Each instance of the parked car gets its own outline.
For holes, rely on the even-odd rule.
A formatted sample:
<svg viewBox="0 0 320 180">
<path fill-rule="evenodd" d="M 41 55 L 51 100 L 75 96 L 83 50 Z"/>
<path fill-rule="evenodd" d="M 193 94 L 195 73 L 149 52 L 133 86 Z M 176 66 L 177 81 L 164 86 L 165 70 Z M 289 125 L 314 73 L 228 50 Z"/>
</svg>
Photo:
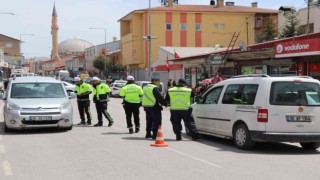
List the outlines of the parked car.
<svg viewBox="0 0 320 180">
<path fill-rule="evenodd" d="M 77 96 L 73 93 L 67 94 L 66 90 L 62 82 L 50 77 L 42 77 L 36 76 L 34 77 L 22 77 L 10 79 L 6 94 L 0 93 L 1 98 L 4 100 L 4 106 L 3 110 L 4 118 L 4 129 L 6 133 L 13 130 L 36 128 L 59 128 L 69 130 L 71 130 L 73 126 L 73 109 L 71 104 L 69 98 L 74 98 Z"/>
<path fill-rule="evenodd" d="M 232 139 L 237 147 L 241 149 L 251 149 L 257 141 L 280 142 L 299 142 L 304 149 L 314 150 L 320 147 L 320 85 L 319 81 L 311 78 L 299 77 L 270 77 L 267 75 L 246 75 L 244 76 L 238 76 L 218 83 L 211 87 L 200 97 L 196 98 L 197 102 L 192 105 L 195 122 L 199 133 Z"/>
<path fill-rule="evenodd" d="M 119 96 L 119 94 L 121 90 L 121 89 L 125 84 L 126 86 L 127 81 L 119 81 L 115 82 L 110 85 L 111 91 L 111 96 Z"/>
<path fill-rule="evenodd" d="M 62 82 L 67 92 L 74 92 L 75 90 L 75 85 L 67 82 L 62 81 L 64 82 Z"/>
</svg>

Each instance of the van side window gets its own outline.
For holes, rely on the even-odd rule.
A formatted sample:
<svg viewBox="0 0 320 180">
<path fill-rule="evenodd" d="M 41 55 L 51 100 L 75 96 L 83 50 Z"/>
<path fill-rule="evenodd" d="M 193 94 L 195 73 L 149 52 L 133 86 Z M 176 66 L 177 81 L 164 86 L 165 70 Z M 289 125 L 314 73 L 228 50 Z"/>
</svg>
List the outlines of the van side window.
<svg viewBox="0 0 320 180">
<path fill-rule="evenodd" d="M 219 97 L 221 92 L 223 88 L 224 87 L 218 87 L 214 89 L 207 93 L 205 97 L 203 105 L 204 104 L 217 104 L 218 102 Z"/>
<path fill-rule="evenodd" d="M 253 105 L 255 100 L 256 94 L 258 89 L 258 85 L 256 84 L 245 84 L 239 85 L 241 84 L 237 84 L 233 85 L 229 85 L 226 90 L 223 97 L 222 103 L 225 104 L 240 104 Z"/>
</svg>

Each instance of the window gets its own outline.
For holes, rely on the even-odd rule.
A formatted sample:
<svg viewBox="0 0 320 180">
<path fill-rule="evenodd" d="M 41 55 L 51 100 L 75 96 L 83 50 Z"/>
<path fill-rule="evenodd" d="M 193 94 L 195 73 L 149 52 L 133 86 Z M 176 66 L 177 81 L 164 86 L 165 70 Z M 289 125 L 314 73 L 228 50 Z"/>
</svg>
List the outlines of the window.
<svg viewBox="0 0 320 180">
<path fill-rule="evenodd" d="M 172 24 L 171 23 L 167 23 L 166 26 L 166 30 L 172 30 Z"/>
<path fill-rule="evenodd" d="M 195 23 L 195 30 L 197 31 L 201 31 L 201 24 L 197 23 L 196 25 Z"/>
<path fill-rule="evenodd" d="M 246 85 L 229 85 L 227 88 L 223 97 L 222 103 L 225 104 L 238 104 L 253 105 L 255 100 L 256 94 L 258 89 L 258 85 L 254 84 L 248 84 Z"/>
<path fill-rule="evenodd" d="M 26 98 L 62 98 L 66 97 L 65 94 L 64 90 L 61 84 L 59 83 L 14 83 L 11 88 L 11 98 L 21 98 L 19 99 Z"/>
<path fill-rule="evenodd" d="M 214 29 L 224 29 L 225 28 L 225 24 L 217 24 L 219 23 L 213 25 Z"/>
<path fill-rule="evenodd" d="M 223 88 L 224 87 L 220 87 L 216 88 L 206 94 L 204 101 L 204 104 L 217 104 L 219 99 L 220 94 Z"/>
<path fill-rule="evenodd" d="M 179 26 L 181 27 L 181 31 L 186 31 L 187 29 L 187 25 L 184 23 L 183 23 Z"/>
<path fill-rule="evenodd" d="M 270 104 L 274 105 L 299 106 L 303 105 L 306 106 L 310 106 L 315 105 L 320 106 L 320 93 L 319 95 L 320 89 L 319 84 L 315 83 L 305 82 L 273 82 L 271 86 L 270 99 Z"/>
<path fill-rule="evenodd" d="M 261 28 L 261 18 L 256 18 L 255 23 L 255 28 Z"/>
</svg>

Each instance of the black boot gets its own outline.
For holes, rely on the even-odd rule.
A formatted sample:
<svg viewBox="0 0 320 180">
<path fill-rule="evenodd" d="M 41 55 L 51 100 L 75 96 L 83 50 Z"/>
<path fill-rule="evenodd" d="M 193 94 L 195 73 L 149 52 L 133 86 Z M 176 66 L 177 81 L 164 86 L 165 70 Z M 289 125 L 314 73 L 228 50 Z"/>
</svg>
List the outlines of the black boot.
<svg viewBox="0 0 320 180">
<path fill-rule="evenodd" d="M 147 132 L 145 138 L 147 139 L 148 138 L 152 138 L 152 136 L 150 132 Z"/>
<path fill-rule="evenodd" d="M 182 139 L 181 134 L 176 134 L 176 139 L 177 141 L 181 141 Z"/>
<path fill-rule="evenodd" d="M 134 133 L 133 128 L 129 128 L 129 134 L 133 134 Z"/>
<path fill-rule="evenodd" d="M 200 137 L 200 135 L 198 134 L 194 134 L 193 136 L 192 134 L 192 139 L 193 141 L 197 141 Z"/>
<path fill-rule="evenodd" d="M 81 121 L 81 122 L 76 125 L 85 125 L 85 121 Z"/>
<path fill-rule="evenodd" d="M 96 126 L 94 127 L 103 126 L 103 122 L 99 122 L 93 126 Z"/>
<path fill-rule="evenodd" d="M 113 125 L 113 121 L 109 121 L 108 127 L 111 127 Z"/>
<path fill-rule="evenodd" d="M 91 121 L 87 121 L 87 125 L 92 125 Z"/>
<path fill-rule="evenodd" d="M 141 128 L 137 127 L 135 129 L 135 133 L 139 133 L 140 129 Z"/>
</svg>

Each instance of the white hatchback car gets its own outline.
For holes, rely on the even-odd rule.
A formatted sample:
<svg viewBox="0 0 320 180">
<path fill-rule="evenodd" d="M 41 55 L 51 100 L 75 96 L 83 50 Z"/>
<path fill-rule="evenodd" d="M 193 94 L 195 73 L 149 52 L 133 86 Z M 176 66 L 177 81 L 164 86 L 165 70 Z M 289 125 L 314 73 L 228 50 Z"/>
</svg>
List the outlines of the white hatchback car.
<svg viewBox="0 0 320 180">
<path fill-rule="evenodd" d="M 208 89 L 201 97 L 197 97 L 197 102 L 192 105 L 196 125 L 198 129 L 199 133 L 212 135 L 225 138 L 233 139 L 237 147 L 241 149 L 251 149 L 256 141 L 281 142 L 299 142 L 304 149 L 314 150 L 320 147 L 320 82 L 315 79 L 304 77 L 270 77 L 267 75 L 248 75 L 246 76 L 238 76 L 218 83 Z"/>
<path fill-rule="evenodd" d="M 121 90 L 121 89 L 125 84 L 126 86 L 127 81 L 121 81 L 117 80 L 117 81 L 111 84 L 110 86 L 111 92 L 111 96 L 119 96 L 119 94 Z"/>
</svg>

